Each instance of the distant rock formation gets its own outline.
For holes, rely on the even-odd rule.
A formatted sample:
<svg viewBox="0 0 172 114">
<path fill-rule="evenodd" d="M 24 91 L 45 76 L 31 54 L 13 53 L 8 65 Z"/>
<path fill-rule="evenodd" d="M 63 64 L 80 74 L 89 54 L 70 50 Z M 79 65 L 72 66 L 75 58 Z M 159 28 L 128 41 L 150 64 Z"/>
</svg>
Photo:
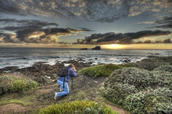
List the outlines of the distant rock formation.
<svg viewBox="0 0 172 114">
<path fill-rule="evenodd" d="M 99 46 L 95 46 L 97 47 L 92 48 L 92 50 L 101 50 L 101 47 Z"/>
<path fill-rule="evenodd" d="M 88 50 L 88 48 L 82 48 L 79 50 Z"/>
</svg>

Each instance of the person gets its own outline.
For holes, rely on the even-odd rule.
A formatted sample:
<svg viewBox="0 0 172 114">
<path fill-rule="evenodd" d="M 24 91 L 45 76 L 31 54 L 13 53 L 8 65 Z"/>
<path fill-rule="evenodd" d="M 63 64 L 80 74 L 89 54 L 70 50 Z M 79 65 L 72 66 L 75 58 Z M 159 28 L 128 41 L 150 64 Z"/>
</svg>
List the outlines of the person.
<svg viewBox="0 0 172 114">
<path fill-rule="evenodd" d="M 57 79 L 57 84 L 60 85 L 60 90 L 63 90 L 59 92 L 55 92 L 54 100 L 55 99 L 56 101 L 56 99 L 69 94 L 69 87 L 68 83 L 71 78 L 72 77 L 76 77 L 77 75 L 75 66 L 72 64 L 70 64 L 67 68 L 68 74 L 67 72 L 68 75 L 64 77 L 59 76 L 58 81 Z"/>
</svg>

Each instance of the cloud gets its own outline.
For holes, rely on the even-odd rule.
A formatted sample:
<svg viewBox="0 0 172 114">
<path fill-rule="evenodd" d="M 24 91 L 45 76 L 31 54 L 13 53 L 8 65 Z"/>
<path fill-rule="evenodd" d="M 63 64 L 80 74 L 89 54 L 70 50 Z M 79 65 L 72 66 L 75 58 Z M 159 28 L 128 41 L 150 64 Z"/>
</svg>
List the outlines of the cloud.
<svg viewBox="0 0 172 114">
<path fill-rule="evenodd" d="M 9 33 L 1 32 L 0 35 L 0 42 L 4 42 L 21 43 L 23 42 L 28 43 L 58 43 L 58 38 L 61 36 L 66 36 L 79 33 L 80 32 L 82 32 L 82 30 L 77 30 L 69 28 L 51 28 L 47 29 L 26 29 L 18 30 L 16 33 L 16 34 L 8 32 Z"/>
<path fill-rule="evenodd" d="M 4 12 L 13 13 L 19 13 L 20 11 L 18 7 L 16 7 L 17 5 L 17 3 L 11 1 L 1 0 L 0 1 L 0 12 Z M 8 6 L 8 7 L 7 8 L 7 6 Z"/>
<path fill-rule="evenodd" d="M 172 28 L 172 17 L 164 17 L 163 19 L 159 20 L 156 21 L 156 26 L 153 27 L 157 28 L 170 29 Z"/>
<path fill-rule="evenodd" d="M 79 27 L 80 30 L 85 31 L 95 31 L 84 27 Z"/>
<path fill-rule="evenodd" d="M 162 31 L 159 30 L 155 31 L 142 31 L 134 33 L 116 33 L 110 32 L 112 33 L 98 34 L 92 34 L 91 36 L 87 36 L 82 42 L 86 43 L 87 44 L 94 43 L 92 44 L 97 43 L 106 43 L 110 42 L 121 43 L 132 43 L 132 40 L 135 39 L 142 38 L 140 37 L 152 36 L 167 35 L 171 33 L 172 32 L 166 31 Z"/>
<path fill-rule="evenodd" d="M 32 43 L 58 43 L 58 38 L 61 36 L 65 36 L 74 34 L 78 34 L 79 32 L 88 31 L 88 29 L 84 28 L 86 29 L 82 28 L 77 30 L 78 29 L 66 28 L 57 28 L 58 24 L 54 23 L 45 22 L 37 20 L 25 20 L 7 19 L 0 19 L 0 23 L 6 24 L 6 26 L 1 27 L 0 30 L 0 42 L 16 42 L 21 43 L 19 42 Z"/>
<path fill-rule="evenodd" d="M 21 29 L 28 28 L 32 29 L 31 28 L 35 29 L 33 28 L 39 28 L 51 26 L 57 27 L 59 25 L 56 23 L 52 23 L 36 20 L 23 20 L 9 19 L 0 19 L 0 24 L 4 25 L 2 26 L 4 27 L 0 29 L 9 30 L 16 30 Z"/>
<path fill-rule="evenodd" d="M 18 38 L 17 40 L 16 35 L 15 33 L 7 32 L 2 32 L 1 30 L 0 35 L 0 42 L 10 42 L 14 43 L 18 42 Z"/>
<path fill-rule="evenodd" d="M 138 24 L 155 24 L 157 22 L 153 21 L 144 21 L 137 23 Z"/>
<path fill-rule="evenodd" d="M 66 36 L 79 33 L 80 32 L 82 32 L 82 30 L 77 30 L 69 28 L 49 28 L 45 29 L 26 29 L 17 31 L 17 38 L 21 40 L 20 41 L 26 42 L 29 43 L 58 43 L 58 38 L 61 36 Z"/>
<path fill-rule="evenodd" d="M 13 13 L 17 13 L 23 15 L 27 15 L 32 14 L 30 15 L 45 16 L 60 16 L 68 18 L 79 17 L 81 17 L 89 21 L 110 22 L 112 22 L 121 18 L 131 16 L 137 16 L 145 13 L 149 14 L 150 13 L 162 13 L 164 14 L 167 10 L 172 11 L 171 4 L 172 4 L 171 0 L 53 0 L 49 2 L 42 0 L 29 0 L 31 1 L 25 0 L 1 0 L 0 3 L 0 11 Z"/>
</svg>

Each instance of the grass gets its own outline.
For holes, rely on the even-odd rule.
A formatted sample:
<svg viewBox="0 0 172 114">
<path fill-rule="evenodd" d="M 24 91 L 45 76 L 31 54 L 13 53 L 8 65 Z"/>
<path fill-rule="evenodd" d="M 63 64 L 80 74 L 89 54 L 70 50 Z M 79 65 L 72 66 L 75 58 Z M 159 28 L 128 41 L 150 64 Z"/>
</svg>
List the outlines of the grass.
<svg viewBox="0 0 172 114">
<path fill-rule="evenodd" d="M 21 93 L 29 90 L 34 89 L 38 86 L 38 83 L 32 80 L 22 76 L 10 75 L 2 75 L 4 76 L 0 76 L 0 95 L 2 95 L 8 93 Z"/>
<path fill-rule="evenodd" d="M 107 77 L 115 70 L 120 69 L 126 67 L 133 67 L 136 65 L 132 64 L 125 64 L 121 65 L 111 64 L 107 64 L 105 65 L 101 65 L 93 66 L 81 69 L 79 72 L 81 74 L 92 77 Z"/>
<path fill-rule="evenodd" d="M 4 97 L 0 99 L 0 105 L 11 104 L 11 103 L 20 104 L 24 106 L 28 106 L 33 104 L 34 103 L 30 100 L 33 99 L 34 96 L 31 95 L 31 96 L 18 97 L 14 96 L 7 96 L 9 95 L 5 96 Z M 15 98 L 10 98 L 13 97 Z"/>
<path fill-rule="evenodd" d="M 52 113 L 61 114 L 117 114 L 117 112 L 112 111 L 112 109 L 104 104 L 91 101 L 83 100 L 85 101 L 74 101 L 66 103 L 54 104 L 49 106 L 45 108 L 40 109 L 39 114 L 54 114 Z"/>
</svg>

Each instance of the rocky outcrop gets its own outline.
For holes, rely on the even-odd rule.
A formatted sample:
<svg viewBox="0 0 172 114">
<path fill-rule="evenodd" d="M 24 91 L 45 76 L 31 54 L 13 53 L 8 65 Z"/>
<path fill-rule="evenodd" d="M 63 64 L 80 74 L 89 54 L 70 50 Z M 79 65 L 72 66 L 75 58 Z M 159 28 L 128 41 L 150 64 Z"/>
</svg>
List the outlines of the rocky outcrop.
<svg viewBox="0 0 172 114">
<path fill-rule="evenodd" d="M 99 46 L 95 46 L 97 47 L 92 48 L 92 50 L 101 50 L 101 47 Z"/>
</svg>

